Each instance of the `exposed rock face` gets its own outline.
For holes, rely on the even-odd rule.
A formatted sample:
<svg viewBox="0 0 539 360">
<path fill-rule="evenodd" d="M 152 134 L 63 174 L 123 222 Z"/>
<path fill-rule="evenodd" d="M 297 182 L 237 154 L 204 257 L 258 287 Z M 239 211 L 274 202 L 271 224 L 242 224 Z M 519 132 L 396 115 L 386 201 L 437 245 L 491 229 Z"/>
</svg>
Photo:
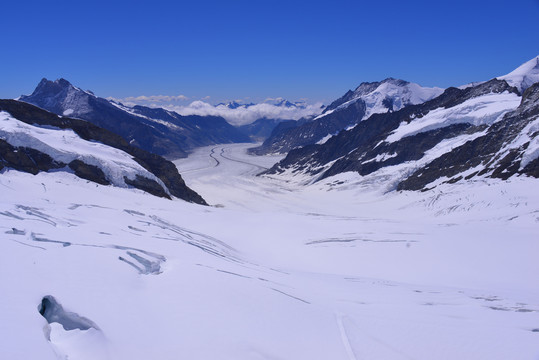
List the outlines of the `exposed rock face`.
<svg viewBox="0 0 539 360">
<path fill-rule="evenodd" d="M 5 111 L 9 113 L 15 118 L 25 123 L 43 126 L 50 126 L 61 129 L 71 129 L 84 140 L 96 141 L 123 151 L 131 155 L 135 161 L 162 181 L 167 188 L 171 195 L 190 202 L 207 205 L 204 199 L 198 194 L 186 186 L 174 164 L 160 156 L 131 145 L 120 136 L 84 120 L 61 117 L 30 104 L 14 100 L 0 100 L 0 111 Z M 25 150 L 22 154 L 4 141 L 5 155 L 1 163 L 5 166 L 35 174 L 40 171 L 46 171 L 63 167 L 67 165 L 55 163 L 50 156 L 31 149 Z M 74 161 L 68 165 L 80 177 L 103 184 L 108 182 L 101 169 L 97 170 L 95 166 Z M 134 186 L 141 185 L 143 190 L 152 188 L 147 181 L 135 180 L 130 183 Z M 162 192 L 151 190 L 154 195 Z M 165 189 L 161 190 L 167 197 Z"/>
<path fill-rule="evenodd" d="M 373 115 L 348 131 L 343 131 L 321 145 L 310 145 L 290 151 L 286 158 L 265 173 L 278 174 L 283 172 L 309 174 L 315 179 L 320 180 L 343 172 L 354 171 L 364 176 L 393 165 L 414 164 L 416 168 L 395 176 L 395 188 L 401 190 L 420 190 L 439 179 L 453 182 L 465 177 L 487 176 L 505 179 L 516 174 L 537 175 L 537 149 L 529 144 L 536 142 L 539 131 L 538 116 L 538 84 L 531 86 L 524 94 L 517 109 L 519 91 L 502 80 L 494 80 L 464 89 L 449 88 L 441 96 L 419 105 L 411 105 L 395 112 Z M 490 122 L 481 123 L 482 117 L 476 122 L 467 119 L 468 113 L 473 113 L 472 102 L 478 109 L 489 106 L 501 107 L 496 101 L 481 103 L 482 99 L 487 99 L 499 93 L 500 99 L 516 99 L 515 107 L 492 111 L 494 115 Z M 452 109 L 460 109 L 448 118 L 440 118 L 448 124 L 434 124 L 391 141 L 398 129 L 421 122 L 425 116 L 443 112 Z M 456 143 L 456 148 L 437 150 L 442 143 Z M 455 121 L 451 116 L 461 116 L 461 120 Z"/>
<path fill-rule="evenodd" d="M 69 167 L 73 170 L 78 177 L 103 185 L 110 185 L 110 182 L 106 178 L 105 174 L 99 167 L 92 165 L 87 164 L 80 160 L 74 160 L 69 163 Z"/>
<path fill-rule="evenodd" d="M 54 161 L 50 156 L 31 148 L 23 147 L 15 147 L 4 140 L 0 139 L 0 169 L 1 171 L 4 167 L 11 168 L 21 171 L 30 173 L 35 175 L 41 171 L 48 171 L 53 169 L 57 169 L 65 167 L 65 164 Z"/>
<path fill-rule="evenodd" d="M 156 196 L 170 198 L 164 190 L 162 186 L 155 181 L 141 176 L 140 175 L 136 175 L 135 179 L 131 179 L 124 177 L 126 184 L 130 185 L 136 188 L 140 189 L 149 193 Z"/>
<path fill-rule="evenodd" d="M 64 79 L 52 81 L 43 78 L 32 94 L 28 96 L 21 96 L 20 100 L 35 105 L 58 115 L 86 120 L 98 126 L 121 136 L 131 144 L 153 153 L 171 158 L 186 157 L 189 150 L 195 147 L 220 143 L 249 142 L 250 139 L 220 117 L 210 116 L 184 116 L 162 109 L 156 109 L 139 106 L 132 108 L 121 105 L 96 96 L 90 92 L 82 90 L 74 86 Z"/>
</svg>

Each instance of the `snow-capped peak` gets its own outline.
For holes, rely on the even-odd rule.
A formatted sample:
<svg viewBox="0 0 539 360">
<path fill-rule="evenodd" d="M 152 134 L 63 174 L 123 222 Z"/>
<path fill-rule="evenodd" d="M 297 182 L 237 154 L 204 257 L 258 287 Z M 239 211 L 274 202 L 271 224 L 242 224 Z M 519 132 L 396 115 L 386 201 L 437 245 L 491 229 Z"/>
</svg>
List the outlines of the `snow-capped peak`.
<svg viewBox="0 0 539 360">
<path fill-rule="evenodd" d="M 256 104 L 251 103 L 242 103 L 242 102 L 238 100 L 234 100 L 226 103 L 220 103 L 214 106 L 223 108 L 232 109 L 232 110 L 240 108 L 247 108 Z"/>
<path fill-rule="evenodd" d="M 389 111 L 397 111 L 408 105 L 415 104 L 419 104 L 431 99 L 441 94 L 444 89 L 435 87 L 433 88 L 422 87 L 418 84 L 390 78 L 383 81 L 374 90 L 369 92 L 361 91 L 361 98 L 365 101 L 367 110 L 364 119 L 375 113 L 381 113 Z"/>
<path fill-rule="evenodd" d="M 292 108 L 305 108 L 306 104 L 302 101 L 291 102 L 288 100 L 284 98 L 280 97 L 276 98 L 270 98 L 266 99 L 263 103 L 268 104 L 279 107 Z"/>
<path fill-rule="evenodd" d="M 526 62 L 508 74 L 497 78 L 497 79 L 501 80 L 505 80 L 508 84 L 517 88 L 521 92 L 525 91 L 528 88 L 535 83 L 539 81 L 539 56 L 537 56 L 532 59 Z"/>
<path fill-rule="evenodd" d="M 437 87 L 423 87 L 417 84 L 398 79 L 388 78 L 379 82 L 366 82 L 362 83 L 353 91 L 348 91 L 345 95 L 328 106 L 323 114 L 318 117 L 319 118 L 338 110 L 346 108 L 356 102 L 361 101 L 365 102 L 366 110 L 363 119 L 368 119 L 373 113 L 382 113 L 400 110 L 407 105 L 423 103 L 441 94 L 445 90 Z"/>
</svg>

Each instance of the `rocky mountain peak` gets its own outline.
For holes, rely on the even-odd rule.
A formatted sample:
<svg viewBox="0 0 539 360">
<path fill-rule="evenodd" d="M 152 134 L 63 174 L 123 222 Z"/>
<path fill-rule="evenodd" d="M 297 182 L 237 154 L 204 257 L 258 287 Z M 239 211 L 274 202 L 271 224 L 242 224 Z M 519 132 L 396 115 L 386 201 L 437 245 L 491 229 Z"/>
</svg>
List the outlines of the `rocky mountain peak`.
<svg viewBox="0 0 539 360">
<path fill-rule="evenodd" d="M 57 114 L 78 117 L 89 112 L 90 108 L 88 102 L 91 95 L 84 91 L 74 86 L 68 81 L 62 78 L 53 81 L 43 78 L 37 86 L 32 94 L 28 96 L 22 95 L 19 100 L 30 103 Z"/>
<path fill-rule="evenodd" d="M 43 78 L 39 83 L 32 94 L 30 96 L 36 97 L 37 96 L 45 96 L 58 93 L 69 90 L 71 88 L 75 89 L 73 85 L 68 81 L 63 78 L 58 79 L 54 81 Z"/>
</svg>

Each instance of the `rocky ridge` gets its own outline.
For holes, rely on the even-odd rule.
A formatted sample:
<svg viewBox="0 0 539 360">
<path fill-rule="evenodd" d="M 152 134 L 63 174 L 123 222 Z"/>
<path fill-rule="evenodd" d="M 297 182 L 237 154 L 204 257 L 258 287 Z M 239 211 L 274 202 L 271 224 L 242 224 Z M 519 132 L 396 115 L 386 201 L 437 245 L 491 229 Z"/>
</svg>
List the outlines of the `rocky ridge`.
<svg viewBox="0 0 539 360">
<path fill-rule="evenodd" d="M 130 144 L 120 136 L 84 120 L 62 117 L 27 103 L 14 100 L 0 100 L 0 111 L 8 113 L 14 118 L 25 123 L 46 128 L 61 129 L 71 129 L 82 139 L 101 143 L 129 154 L 137 163 L 162 182 L 162 185 L 152 179 L 138 176 L 134 179 L 125 179 L 127 184 L 157 196 L 169 198 L 173 196 L 191 202 L 205 205 L 206 203 L 202 197 L 191 189 L 187 187 L 173 163 L 158 155 L 147 152 Z M 14 146 L 4 139 L 0 139 L 0 170 L 5 167 L 35 174 L 41 171 L 59 170 L 68 168 L 80 177 L 104 185 L 109 185 L 111 181 L 100 167 L 93 164 L 89 164 L 77 159 L 66 164 L 55 160 L 47 154 L 27 146 Z"/>
</svg>

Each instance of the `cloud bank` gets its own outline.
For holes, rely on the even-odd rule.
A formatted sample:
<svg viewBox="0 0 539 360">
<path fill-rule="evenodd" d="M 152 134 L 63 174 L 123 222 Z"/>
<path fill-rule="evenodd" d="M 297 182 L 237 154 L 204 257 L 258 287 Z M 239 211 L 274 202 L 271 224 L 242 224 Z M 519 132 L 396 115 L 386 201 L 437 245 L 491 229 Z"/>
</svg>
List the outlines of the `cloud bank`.
<svg viewBox="0 0 539 360">
<path fill-rule="evenodd" d="M 169 106 L 164 108 L 177 112 L 181 115 L 200 115 L 205 116 L 207 115 L 220 116 L 224 118 L 233 125 L 243 125 L 251 123 L 262 118 L 298 120 L 303 117 L 321 114 L 321 103 L 308 105 L 287 107 L 267 103 L 263 103 L 238 107 L 233 109 L 221 104 L 221 105 L 214 106 L 203 101 L 195 101 L 186 106 Z"/>
<path fill-rule="evenodd" d="M 178 104 L 178 102 L 183 102 L 188 99 L 185 95 L 171 96 L 159 95 L 130 97 L 122 99 L 109 98 L 109 100 L 120 102 L 127 106 L 142 105 L 150 107 L 159 107 L 176 112 L 181 115 L 219 116 L 224 118 L 230 123 L 237 126 L 251 123 L 262 118 L 278 119 L 297 120 L 303 117 L 319 115 L 322 111 L 322 103 L 309 104 L 303 103 L 298 103 L 292 104 L 281 98 L 266 99 L 264 103 L 244 105 L 236 103 L 237 107 L 232 108 L 224 104 L 214 105 L 204 101 L 200 100 L 193 101 L 187 105 Z"/>
</svg>

